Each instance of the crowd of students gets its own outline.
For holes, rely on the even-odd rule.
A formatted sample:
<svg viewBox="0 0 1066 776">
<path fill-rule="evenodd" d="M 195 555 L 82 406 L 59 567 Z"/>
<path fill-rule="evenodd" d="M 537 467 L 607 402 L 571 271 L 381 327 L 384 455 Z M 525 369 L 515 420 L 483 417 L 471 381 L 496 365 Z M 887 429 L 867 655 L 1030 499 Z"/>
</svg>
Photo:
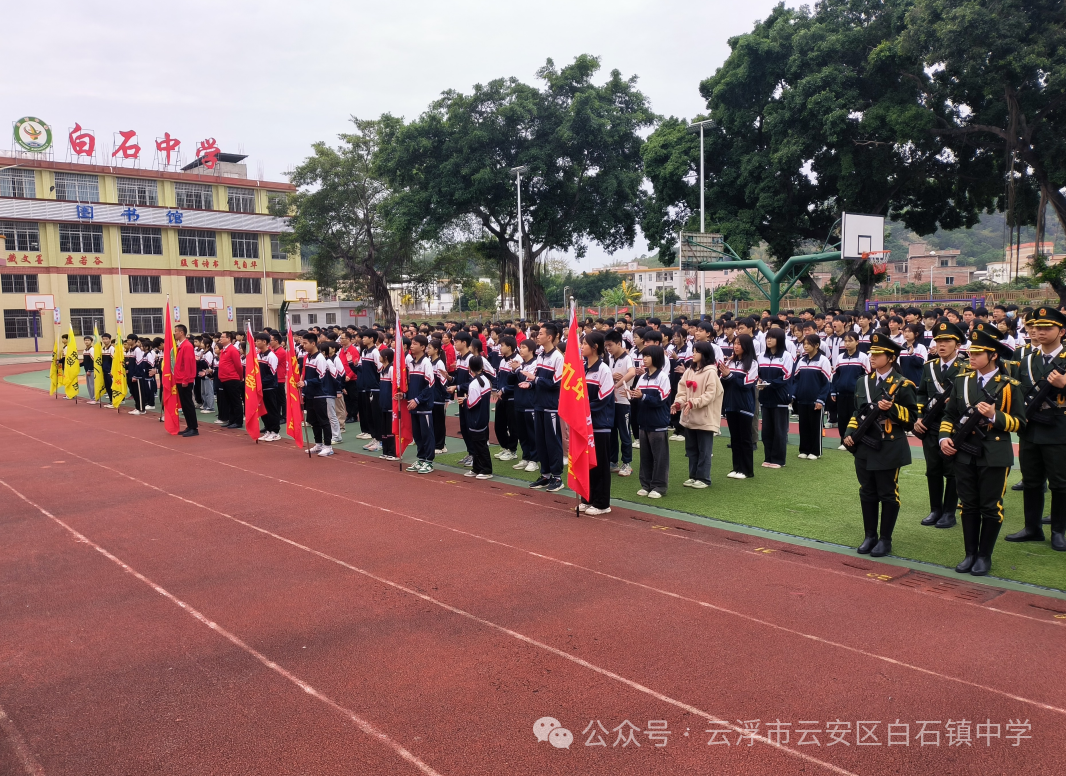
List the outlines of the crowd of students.
<svg viewBox="0 0 1066 776">
<path fill-rule="evenodd" d="M 910 462 L 908 437 L 915 426 L 923 436 L 932 511 L 922 524 L 952 528 L 960 495 L 937 430 L 922 426 L 923 411 L 957 377 L 966 377 L 965 360 L 971 350 L 995 353 L 989 359 L 1003 379 L 1019 386 L 1026 357 L 1039 350 L 1037 333 L 1062 314 L 997 305 L 993 310 L 896 308 L 859 313 L 802 311 L 738 318 L 727 313 L 718 319 L 585 318 L 577 344 L 584 359 L 598 466 L 590 473 L 591 493 L 580 509 L 594 515 L 611 511 L 611 478 L 632 476 L 633 449 L 641 450 L 636 496 L 657 500 L 667 493 L 672 442 L 683 442 L 689 475 L 682 485 L 696 489 L 710 488 L 712 450 L 724 416 L 730 431 L 731 479 L 754 478 L 756 439 L 763 441 L 763 468 L 785 467 L 790 420 L 795 415 L 799 434 L 798 458 L 814 462 L 822 457 L 826 424 L 838 426 L 841 450 L 854 449 L 863 412 L 883 410 L 874 427 L 879 440 L 904 440 L 889 473 Z M 295 333 L 300 386 L 317 456 L 330 457 L 350 425 L 357 424 L 365 450 L 396 461 L 391 419 L 395 358 L 402 353 L 409 381 L 404 400 L 411 413 L 416 456 L 407 472 L 431 473 L 437 455 L 447 452 L 445 409 L 452 401 L 458 404 L 459 431 L 468 454 L 459 462 L 477 479 L 493 478 L 493 459 L 538 476 L 530 487 L 550 491 L 562 490 L 564 429 L 557 412 L 567 338 L 565 322 L 503 321 L 488 323 L 441 322 L 367 328 L 313 328 Z M 278 440 L 290 360 L 281 331 L 257 332 L 251 344 L 241 332 L 195 335 L 190 342 L 180 324 L 174 335 L 195 361 L 195 377 L 180 377 L 194 409 L 185 435 L 195 435 L 195 413 L 218 413 L 217 425 L 242 428 L 244 371 L 249 354 L 258 359 L 266 401 L 264 441 Z M 877 460 L 885 455 L 860 445 L 856 458 L 867 539 L 858 551 L 888 555 L 899 490 L 888 496 Z M 153 408 L 157 400 L 161 340 L 130 335 L 120 346 L 126 359 L 134 415 Z M 1040 487 L 1052 484 L 1052 546 L 1066 550 L 1055 514 L 1066 516 L 1066 475 L 1042 470 Z M 1026 540 L 1044 538 L 1038 522 L 1033 530 L 1030 512 L 1042 509 L 1027 489 Z M 894 382 L 904 389 L 890 401 L 887 392 L 872 398 L 870 387 Z M 999 431 L 1020 433 L 1016 400 Z M 105 372 L 116 349 L 104 334 Z M 500 449 L 490 456 L 490 421 Z M 1050 406 L 1066 406 L 1066 393 L 1060 393 Z M 873 543 L 867 506 L 873 503 Z M 87 337 L 86 368 L 93 366 Z M 884 513 L 878 535 L 877 503 Z M 1038 381 L 1029 373 L 1029 389 Z"/>
</svg>

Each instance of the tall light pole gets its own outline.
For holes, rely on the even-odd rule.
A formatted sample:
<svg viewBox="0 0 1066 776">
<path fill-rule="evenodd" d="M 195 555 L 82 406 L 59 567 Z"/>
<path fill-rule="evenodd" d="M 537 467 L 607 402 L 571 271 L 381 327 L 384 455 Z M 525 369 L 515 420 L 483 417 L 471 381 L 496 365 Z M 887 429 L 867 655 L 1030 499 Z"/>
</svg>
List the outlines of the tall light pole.
<svg viewBox="0 0 1066 776">
<path fill-rule="evenodd" d="M 705 120 L 688 125 L 688 131 L 699 134 L 700 140 L 700 156 L 699 175 L 700 197 L 700 234 L 705 233 L 705 171 L 704 148 L 704 126 L 713 122 L 710 120 Z M 700 310 L 701 318 L 706 312 L 706 293 L 704 273 L 697 269 L 699 282 L 700 304 Z"/>
<path fill-rule="evenodd" d="M 528 166 L 523 165 L 511 168 L 510 172 L 516 175 L 517 203 L 518 225 L 519 259 L 519 303 L 520 320 L 525 320 L 524 275 L 524 240 L 521 201 L 521 174 L 528 171 Z"/>
</svg>

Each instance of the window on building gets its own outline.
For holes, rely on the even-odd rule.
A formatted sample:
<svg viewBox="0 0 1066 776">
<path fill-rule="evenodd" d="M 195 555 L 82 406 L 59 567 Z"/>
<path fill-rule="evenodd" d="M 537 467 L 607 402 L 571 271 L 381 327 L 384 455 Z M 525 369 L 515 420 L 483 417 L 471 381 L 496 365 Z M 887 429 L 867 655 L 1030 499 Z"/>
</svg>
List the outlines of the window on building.
<svg viewBox="0 0 1066 776">
<path fill-rule="evenodd" d="M 163 325 L 163 308 L 131 308 L 131 321 L 132 331 L 138 335 L 157 334 L 162 334 L 164 330 Z"/>
<path fill-rule="evenodd" d="M 940 259 L 939 264 L 940 267 L 946 267 L 950 266 L 950 261 L 947 259 Z"/>
<path fill-rule="evenodd" d="M 189 209 L 213 209 L 213 200 L 212 187 L 208 185 L 185 183 L 175 183 L 176 204 L 178 208 Z"/>
<path fill-rule="evenodd" d="M 103 253 L 103 230 L 102 226 L 86 224 L 59 224 L 59 246 L 61 252 L 82 253 Z"/>
<path fill-rule="evenodd" d="M 261 278 L 255 277 L 234 277 L 234 292 L 238 294 L 262 294 Z"/>
<path fill-rule="evenodd" d="M 129 275 L 129 288 L 131 293 L 161 293 L 161 280 L 160 276 L 154 275 Z"/>
<path fill-rule="evenodd" d="M 36 311 L 29 311 L 21 309 L 4 309 L 4 316 L 5 338 L 9 339 L 28 338 L 34 336 L 33 327 L 33 319 Z"/>
<path fill-rule="evenodd" d="M 228 208 L 230 212 L 255 213 L 255 193 L 254 189 L 233 187 L 227 187 Z"/>
<path fill-rule="evenodd" d="M 189 294 L 215 294 L 215 278 L 211 277 L 204 277 L 188 276 L 185 278 L 186 284 L 186 292 Z"/>
<path fill-rule="evenodd" d="M 282 295 L 284 292 L 284 280 L 280 278 L 271 278 L 272 289 L 272 293 L 276 295 Z"/>
<path fill-rule="evenodd" d="M 68 293 L 102 293 L 102 276 L 94 274 L 81 274 L 77 275 L 67 275 Z"/>
<path fill-rule="evenodd" d="M 216 257 L 216 233 L 212 231 L 186 230 L 178 230 L 179 255 L 195 257 Z"/>
<path fill-rule="evenodd" d="M 32 222 L 0 221 L 0 232 L 4 237 L 4 249 L 10 251 L 40 251 L 40 240 L 38 223 Z"/>
<path fill-rule="evenodd" d="M 275 260 L 287 260 L 287 253 L 283 251 L 279 235 L 273 234 L 275 235 L 270 235 L 270 242 L 271 258 Z"/>
<path fill-rule="evenodd" d="M 139 205 L 148 206 L 158 205 L 158 193 L 157 182 L 153 180 L 130 178 L 117 178 L 117 197 L 120 204 L 135 206 Z"/>
<path fill-rule="evenodd" d="M 152 227 L 124 226 L 120 228 L 122 253 L 136 255 L 163 255 L 161 229 Z"/>
<path fill-rule="evenodd" d="M 104 312 L 102 308 L 71 308 L 69 312 L 71 325 L 76 336 L 92 336 L 94 329 L 94 322 L 97 327 L 99 333 L 105 332 L 104 323 Z"/>
<path fill-rule="evenodd" d="M 325 323 L 328 325 L 335 325 L 337 322 L 337 313 L 325 313 Z"/>
<path fill-rule="evenodd" d="M 84 202 L 99 202 L 99 177 L 94 175 L 71 173 L 55 173 L 55 196 L 57 200 Z"/>
<path fill-rule="evenodd" d="M 301 325 L 302 321 L 301 320 L 301 314 L 291 314 L 292 325 Z"/>
<path fill-rule="evenodd" d="M 249 322 L 254 333 L 263 330 L 263 312 L 261 308 L 240 308 L 239 306 L 236 310 L 236 319 L 239 323 L 241 332 L 245 330 Z"/>
<path fill-rule="evenodd" d="M 240 258 L 257 259 L 259 256 L 259 244 L 258 235 L 253 233 L 243 233 L 235 232 L 231 234 L 231 242 L 232 254 L 234 258 Z"/>
<path fill-rule="evenodd" d="M 944 280 L 945 280 L 945 285 L 951 286 L 950 285 L 955 285 L 955 278 L 952 276 L 946 276 Z"/>
<path fill-rule="evenodd" d="M 0 170 L 0 196 L 4 197 L 27 198 L 35 198 L 36 194 L 34 174 L 31 170 L 15 169 Z"/>
<path fill-rule="evenodd" d="M 267 194 L 268 212 L 274 215 L 282 215 L 288 213 L 288 206 L 287 208 L 288 198 L 286 194 Z"/>
<path fill-rule="evenodd" d="M 191 333 L 201 334 L 206 332 L 211 333 L 219 331 L 218 326 L 217 310 L 194 308 L 189 308 L 188 312 L 189 316 L 189 327 Z"/>
<path fill-rule="evenodd" d="M 39 292 L 38 275 L 34 274 L 5 274 L 0 276 L 0 292 L 5 293 L 15 293 L 22 294 Z"/>
<path fill-rule="evenodd" d="M 317 324 L 317 314 L 310 313 L 307 315 L 308 319 L 308 325 L 313 325 Z"/>
</svg>

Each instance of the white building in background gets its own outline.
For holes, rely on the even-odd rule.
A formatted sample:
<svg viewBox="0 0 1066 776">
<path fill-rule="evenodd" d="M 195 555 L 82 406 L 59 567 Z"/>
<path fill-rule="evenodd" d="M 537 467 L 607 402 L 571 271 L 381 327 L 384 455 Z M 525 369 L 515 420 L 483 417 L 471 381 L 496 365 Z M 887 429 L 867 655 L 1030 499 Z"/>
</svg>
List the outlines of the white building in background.
<svg viewBox="0 0 1066 776">
<path fill-rule="evenodd" d="M 352 325 L 359 327 L 373 325 L 375 320 L 374 306 L 360 301 L 344 301 L 321 295 L 319 302 L 308 302 L 305 308 L 299 303 L 290 303 L 286 312 L 294 330 L 306 329 L 312 326 L 339 326 L 343 328 Z"/>
<path fill-rule="evenodd" d="M 598 271 L 610 271 L 618 274 L 635 285 L 642 294 L 642 302 L 654 302 L 665 287 L 673 289 L 681 301 L 699 298 L 699 272 L 695 270 L 682 270 L 676 267 L 642 265 L 639 261 L 632 261 L 625 265 L 608 267 Z M 711 290 L 727 284 L 736 278 L 743 270 L 726 270 L 702 271 L 706 290 Z"/>
</svg>

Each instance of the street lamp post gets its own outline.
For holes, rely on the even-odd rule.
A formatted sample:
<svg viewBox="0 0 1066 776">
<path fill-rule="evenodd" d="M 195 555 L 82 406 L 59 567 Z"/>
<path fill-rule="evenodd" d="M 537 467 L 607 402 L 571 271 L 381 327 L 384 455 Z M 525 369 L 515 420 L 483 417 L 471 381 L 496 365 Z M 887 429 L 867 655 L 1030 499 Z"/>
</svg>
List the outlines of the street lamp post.
<svg viewBox="0 0 1066 776">
<path fill-rule="evenodd" d="M 700 140 L 700 162 L 699 175 L 700 197 L 700 234 L 705 233 L 705 171 L 704 148 L 704 126 L 711 123 L 710 119 L 691 124 L 687 127 L 688 131 L 699 134 Z M 704 273 L 697 269 L 699 279 L 700 299 L 700 310 L 701 318 L 706 312 L 706 293 Z"/>
<path fill-rule="evenodd" d="M 519 305 L 520 319 L 525 320 L 524 275 L 524 240 L 521 201 L 521 174 L 528 171 L 528 166 L 524 165 L 511 168 L 510 172 L 516 175 L 517 203 L 519 258 L 519 297 L 520 301 Z"/>
</svg>

